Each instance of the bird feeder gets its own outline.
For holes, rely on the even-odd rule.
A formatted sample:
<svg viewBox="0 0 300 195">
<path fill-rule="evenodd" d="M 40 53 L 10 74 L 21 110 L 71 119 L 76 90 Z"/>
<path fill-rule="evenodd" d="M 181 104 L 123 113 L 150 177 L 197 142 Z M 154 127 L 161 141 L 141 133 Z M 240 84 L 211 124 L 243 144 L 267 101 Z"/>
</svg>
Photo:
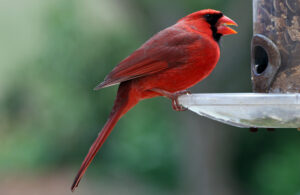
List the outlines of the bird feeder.
<svg viewBox="0 0 300 195">
<path fill-rule="evenodd" d="M 251 76 L 253 93 L 241 94 L 243 93 L 227 94 L 192 94 L 179 97 L 179 103 L 183 106 L 203 116 L 231 125 L 239 127 L 254 127 L 277 128 L 296 128 L 300 127 L 300 94 L 296 94 L 300 92 L 300 0 L 253 0 L 253 36 L 251 46 Z"/>
<path fill-rule="evenodd" d="M 300 89 L 300 0 L 253 0 L 253 27 L 254 35 L 252 41 L 252 61 L 251 63 L 253 88 L 254 92 L 277 93 L 298 93 Z"/>
</svg>

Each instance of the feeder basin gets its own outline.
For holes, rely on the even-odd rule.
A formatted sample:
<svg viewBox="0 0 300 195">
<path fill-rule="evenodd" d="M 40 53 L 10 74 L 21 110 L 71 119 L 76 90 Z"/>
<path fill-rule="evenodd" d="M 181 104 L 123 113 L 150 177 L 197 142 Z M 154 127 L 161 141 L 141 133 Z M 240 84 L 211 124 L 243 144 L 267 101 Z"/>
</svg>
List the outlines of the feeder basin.
<svg viewBox="0 0 300 195">
<path fill-rule="evenodd" d="M 270 128 L 300 128 L 300 94 L 280 94 L 258 93 L 215 93 L 213 94 L 192 94 L 180 96 L 178 99 L 179 104 L 188 109 L 202 116 L 230 125 L 243 128 L 255 127 Z"/>
</svg>

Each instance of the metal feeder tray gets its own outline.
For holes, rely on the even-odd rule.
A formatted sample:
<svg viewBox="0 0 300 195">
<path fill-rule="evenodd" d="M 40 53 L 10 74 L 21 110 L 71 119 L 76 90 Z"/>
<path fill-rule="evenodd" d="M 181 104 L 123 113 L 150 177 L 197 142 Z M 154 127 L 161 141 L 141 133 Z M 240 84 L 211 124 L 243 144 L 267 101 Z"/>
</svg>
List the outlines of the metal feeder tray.
<svg viewBox="0 0 300 195">
<path fill-rule="evenodd" d="M 179 103 L 184 107 L 202 116 L 230 125 L 243 128 L 255 127 L 268 128 L 300 128 L 300 94 L 296 93 L 292 94 L 280 94 L 258 93 L 215 93 L 213 94 L 192 94 L 180 96 L 178 99 Z"/>
</svg>

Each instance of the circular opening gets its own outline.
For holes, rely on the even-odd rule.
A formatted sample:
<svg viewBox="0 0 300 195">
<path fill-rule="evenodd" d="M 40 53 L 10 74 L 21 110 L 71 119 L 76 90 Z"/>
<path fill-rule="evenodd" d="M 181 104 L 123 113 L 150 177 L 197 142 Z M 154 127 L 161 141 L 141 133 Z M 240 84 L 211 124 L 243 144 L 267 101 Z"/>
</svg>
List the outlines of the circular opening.
<svg viewBox="0 0 300 195">
<path fill-rule="evenodd" d="M 256 46 L 254 49 L 254 56 L 255 64 L 254 66 L 256 74 L 262 74 L 266 69 L 268 65 L 268 56 L 266 50 L 262 47 L 260 46 Z"/>
</svg>

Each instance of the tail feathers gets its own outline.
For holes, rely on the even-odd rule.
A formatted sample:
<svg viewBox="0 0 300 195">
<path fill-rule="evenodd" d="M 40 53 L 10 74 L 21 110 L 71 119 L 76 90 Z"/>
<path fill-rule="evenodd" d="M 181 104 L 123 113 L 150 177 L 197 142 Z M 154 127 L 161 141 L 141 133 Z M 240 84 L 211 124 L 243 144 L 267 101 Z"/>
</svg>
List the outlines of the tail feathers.
<svg viewBox="0 0 300 195">
<path fill-rule="evenodd" d="M 113 128 L 116 124 L 120 117 L 120 115 L 121 114 L 117 113 L 110 117 L 100 133 L 99 134 L 96 140 L 95 140 L 93 144 L 90 148 L 88 153 L 83 162 L 76 176 L 72 185 L 71 189 L 73 192 L 78 185 L 80 181 L 86 170 L 92 161 L 96 154 L 103 144 L 111 132 Z"/>
<path fill-rule="evenodd" d="M 119 84 L 121 82 L 117 81 L 114 81 L 106 80 L 104 81 L 98 85 L 94 88 L 95 92 L 96 90 L 100 90 L 100 89 L 108 87 Z"/>
<path fill-rule="evenodd" d="M 119 88 L 117 98 L 115 102 L 115 104 L 108 120 L 102 130 L 99 134 L 97 138 L 92 145 L 79 170 L 77 174 L 71 187 L 71 191 L 73 192 L 78 185 L 86 170 L 95 156 L 98 151 L 101 147 L 107 138 L 118 121 L 127 111 L 135 105 L 138 101 L 133 100 L 133 101 L 129 99 L 128 93 L 129 93 L 128 87 L 131 87 L 128 85 L 126 85 L 122 83 L 121 84 Z"/>
</svg>

